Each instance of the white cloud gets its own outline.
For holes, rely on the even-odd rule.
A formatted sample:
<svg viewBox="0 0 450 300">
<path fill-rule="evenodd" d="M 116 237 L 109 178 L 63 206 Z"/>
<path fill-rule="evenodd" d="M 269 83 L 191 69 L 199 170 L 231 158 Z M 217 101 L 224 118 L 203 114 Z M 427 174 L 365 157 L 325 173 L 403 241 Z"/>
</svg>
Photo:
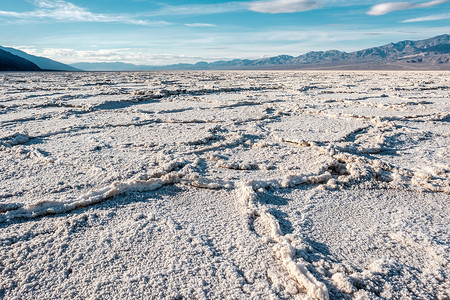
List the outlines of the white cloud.
<svg viewBox="0 0 450 300">
<path fill-rule="evenodd" d="M 137 64 L 160 65 L 165 65 L 175 63 L 192 63 L 203 60 L 211 61 L 211 59 L 203 57 L 191 55 L 160 53 L 152 53 L 147 49 L 120 48 L 114 49 L 86 50 L 78 50 L 62 48 L 52 48 L 36 49 L 35 47 L 23 46 L 13 46 L 13 48 L 19 49 L 33 55 L 45 57 L 70 64 L 80 62 L 121 62 Z"/>
<path fill-rule="evenodd" d="M 400 23 L 403 23 L 417 22 L 432 21 L 443 20 L 450 19 L 450 13 L 445 13 L 447 14 L 430 15 L 430 16 L 414 18 L 405 20 Z"/>
<path fill-rule="evenodd" d="M 436 1 L 431 1 L 422 3 L 402 2 L 391 2 L 378 4 L 371 7 L 367 14 L 376 16 L 380 15 L 384 15 L 391 12 L 401 10 L 421 8 L 429 7 L 445 3 L 450 2 L 450 0 L 434 0 Z"/>
<path fill-rule="evenodd" d="M 137 19 L 131 16 L 122 14 L 115 15 L 109 14 L 94 13 L 82 7 L 77 6 L 69 2 L 62 0 L 56 0 L 52 1 L 48 0 L 35 0 L 34 3 L 37 7 L 35 10 L 26 12 L 17 12 L 0 10 L 0 16 L 16 18 L 22 20 L 46 20 L 50 19 L 65 22 L 88 22 L 111 23 L 119 23 L 139 25 L 147 26 L 150 25 L 165 25 L 170 23 L 162 21 L 150 22 L 146 20 Z"/>
<path fill-rule="evenodd" d="M 248 9 L 256 12 L 276 14 L 277 13 L 288 13 L 301 12 L 310 10 L 318 8 L 319 6 L 318 2 L 313 0 L 274 0 L 272 1 L 262 1 L 250 2 L 248 5 Z"/>
<path fill-rule="evenodd" d="M 185 24 L 185 26 L 192 27 L 216 27 L 216 25 L 207 23 L 188 23 L 190 24 Z"/>
<path fill-rule="evenodd" d="M 370 9 L 367 13 L 369 15 L 383 15 L 393 11 L 402 10 L 413 8 L 414 4 L 407 2 L 393 2 L 389 3 L 384 3 L 373 6 Z"/>
</svg>

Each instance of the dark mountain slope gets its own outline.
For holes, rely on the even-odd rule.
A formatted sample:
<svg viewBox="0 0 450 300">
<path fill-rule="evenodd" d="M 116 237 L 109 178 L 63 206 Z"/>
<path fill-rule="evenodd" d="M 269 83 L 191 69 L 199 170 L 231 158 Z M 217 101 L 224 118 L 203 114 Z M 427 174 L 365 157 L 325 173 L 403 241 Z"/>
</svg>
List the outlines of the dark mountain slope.
<svg viewBox="0 0 450 300">
<path fill-rule="evenodd" d="M 37 66 L 43 70 L 67 71 L 78 71 L 80 70 L 73 67 L 53 60 L 43 57 L 42 57 L 31 55 L 23 51 L 16 49 L 8 47 L 4 47 L 0 46 L 0 49 L 6 51 L 30 61 L 37 65 Z"/>
<path fill-rule="evenodd" d="M 0 71 L 40 71 L 41 69 L 35 64 L 25 59 L 18 56 L 12 54 L 6 51 L 0 49 Z"/>
</svg>

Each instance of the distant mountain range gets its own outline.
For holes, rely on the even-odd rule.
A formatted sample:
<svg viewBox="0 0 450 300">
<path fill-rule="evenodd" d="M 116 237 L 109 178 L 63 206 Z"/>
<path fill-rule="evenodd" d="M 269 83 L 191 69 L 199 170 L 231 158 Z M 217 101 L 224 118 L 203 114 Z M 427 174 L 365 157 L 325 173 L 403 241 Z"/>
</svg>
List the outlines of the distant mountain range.
<svg viewBox="0 0 450 300">
<path fill-rule="evenodd" d="M 69 66 L 46 58 L 30 55 L 22 51 L 11 48 L 0 47 L 1 49 L 21 57 L 30 61 L 44 70 L 76 71 L 80 70 L 93 71 L 142 71 L 165 70 L 284 70 L 295 69 L 328 70 L 450 70 L 450 35 L 445 34 L 428 39 L 417 41 L 403 41 L 353 52 L 345 52 L 336 50 L 324 51 L 313 51 L 296 57 L 287 55 L 282 55 L 254 60 L 244 59 L 236 59 L 228 61 L 204 62 L 193 64 L 179 64 L 163 66 L 136 65 L 119 62 L 89 63 L 77 63 Z M 0 56 L 0 70 L 6 70 L 1 67 L 4 63 L 3 56 Z"/>
<path fill-rule="evenodd" d="M 228 61 L 204 62 L 193 64 L 180 64 L 164 66 L 150 66 L 119 63 L 80 63 L 71 65 L 79 69 L 95 71 L 133 71 L 156 70 L 276 70 L 292 69 L 343 70 L 440 70 L 450 70 L 450 35 L 445 34 L 428 39 L 417 41 L 403 41 L 353 52 L 344 52 L 336 50 L 324 51 L 314 51 L 296 57 L 287 55 L 283 55 L 253 60 L 245 59 L 236 59 Z"/>
<path fill-rule="evenodd" d="M 43 57 L 31 55 L 23 51 L 16 49 L 8 47 L 4 47 L 0 46 L 0 50 L 8 52 L 14 55 L 18 56 L 31 62 L 36 65 L 42 70 L 66 71 L 81 71 L 78 69 L 73 67 L 53 60 Z M 34 68 L 29 70 L 34 71 Z"/>
</svg>

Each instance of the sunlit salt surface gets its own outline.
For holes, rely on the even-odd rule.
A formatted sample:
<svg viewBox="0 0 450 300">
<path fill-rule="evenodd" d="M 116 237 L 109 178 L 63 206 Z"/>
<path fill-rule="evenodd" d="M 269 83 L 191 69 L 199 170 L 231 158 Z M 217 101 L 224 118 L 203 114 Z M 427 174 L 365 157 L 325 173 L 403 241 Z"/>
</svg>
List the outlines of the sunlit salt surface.
<svg viewBox="0 0 450 300">
<path fill-rule="evenodd" d="M 448 72 L 290 72 L 172 72 L 122 73 L 0 73 L 0 298 L 147 299 L 151 298 L 186 299 L 449 299 L 450 165 L 450 77 Z"/>
</svg>

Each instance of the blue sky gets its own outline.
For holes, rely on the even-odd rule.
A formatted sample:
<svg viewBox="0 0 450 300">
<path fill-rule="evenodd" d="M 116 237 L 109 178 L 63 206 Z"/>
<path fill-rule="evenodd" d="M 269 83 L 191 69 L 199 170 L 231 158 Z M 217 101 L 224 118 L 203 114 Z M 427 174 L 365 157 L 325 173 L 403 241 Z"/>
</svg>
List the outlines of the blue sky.
<svg viewBox="0 0 450 300">
<path fill-rule="evenodd" d="M 239 58 L 256 58 L 286 54 L 296 56 L 310 51 L 335 49 L 345 51 L 351 51 L 407 39 L 416 40 L 450 32 L 450 0 L 401 2 L 321 0 L 214 1 L 192 0 L 164 0 L 158 1 L 136 0 L 0 0 L 0 45 L 18 48 L 32 54 L 48 57 L 65 63 L 117 61 L 139 64 L 158 65 Z"/>
</svg>

